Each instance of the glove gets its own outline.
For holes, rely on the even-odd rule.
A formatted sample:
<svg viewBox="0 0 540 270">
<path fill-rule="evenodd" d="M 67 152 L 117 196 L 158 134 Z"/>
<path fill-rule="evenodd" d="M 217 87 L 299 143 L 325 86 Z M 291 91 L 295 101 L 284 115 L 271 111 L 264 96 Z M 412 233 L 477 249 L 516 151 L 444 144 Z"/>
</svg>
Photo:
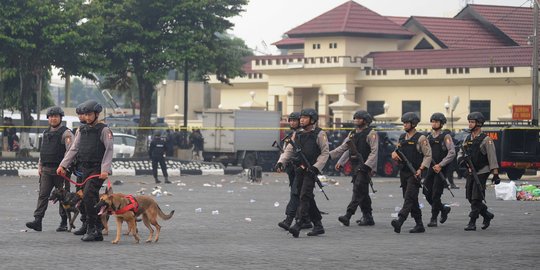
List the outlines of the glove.
<svg viewBox="0 0 540 270">
<path fill-rule="evenodd" d="M 275 165 L 275 170 L 278 171 L 283 171 L 284 169 L 283 163 L 279 162 Z"/>
<path fill-rule="evenodd" d="M 501 181 L 500 178 L 498 174 L 494 174 L 492 180 L 491 179 L 492 183 L 493 184 L 497 185 L 500 184 Z"/>
<path fill-rule="evenodd" d="M 307 170 L 315 175 L 317 175 L 321 174 L 320 171 L 315 167 L 313 166 L 311 167 Z"/>
</svg>

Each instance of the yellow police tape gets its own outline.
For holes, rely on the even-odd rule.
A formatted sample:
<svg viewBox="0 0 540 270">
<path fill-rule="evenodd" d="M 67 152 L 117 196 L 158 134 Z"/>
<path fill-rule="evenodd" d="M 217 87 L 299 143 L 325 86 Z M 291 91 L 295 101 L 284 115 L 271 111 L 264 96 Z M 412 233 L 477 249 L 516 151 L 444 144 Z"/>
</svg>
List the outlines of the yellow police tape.
<svg viewBox="0 0 540 270">
<path fill-rule="evenodd" d="M 283 127 L 279 128 L 273 127 L 205 127 L 191 126 L 187 127 L 181 126 L 147 126 L 143 127 L 135 126 L 108 126 L 112 130 L 121 130 L 125 129 L 138 130 L 166 130 L 179 131 L 184 130 L 191 131 L 196 129 L 203 130 L 265 130 L 281 130 L 285 131 L 291 129 L 288 127 Z M 33 129 L 45 129 L 49 126 L 0 126 L 0 132 L 5 128 L 28 129 L 32 130 Z M 355 128 L 342 128 L 323 127 L 322 130 L 330 131 L 350 131 Z M 396 128 L 374 128 L 375 130 L 380 131 L 402 131 L 403 129 L 397 125 Z M 419 131 L 429 131 L 429 129 L 416 129 Z M 459 129 L 454 129 L 455 132 L 459 132 Z"/>
</svg>

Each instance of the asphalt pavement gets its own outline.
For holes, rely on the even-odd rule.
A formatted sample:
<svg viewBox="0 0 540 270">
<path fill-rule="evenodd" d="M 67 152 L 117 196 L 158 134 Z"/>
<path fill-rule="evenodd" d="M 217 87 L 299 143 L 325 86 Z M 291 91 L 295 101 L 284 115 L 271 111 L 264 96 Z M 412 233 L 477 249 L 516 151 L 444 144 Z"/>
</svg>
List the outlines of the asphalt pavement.
<svg viewBox="0 0 540 270">
<path fill-rule="evenodd" d="M 305 236 L 308 230 L 302 231 L 300 237 L 295 239 L 276 224 L 284 218 L 284 212 L 288 199 L 288 181 L 285 174 L 264 174 L 262 183 L 251 183 L 243 176 L 186 176 L 172 177 L 173 184 L 161 184 L 162 190 L 171 194 L 154 197 L 165 213 L 175 210 L 174 216 L 168 221 L 158 220 L 162 227 L 159 243 L 135 243 L 132 236 L 123 235 L 120 243 L 116 245 L 111 243 L 116 231 L 114 219 L 109 222 L 110 232 L 103 242 L 81 242 L 80 237 L 66 232 L 54 232 L 59 223 L 58 206 L 50 204 L 43 222 L 43 232 L 28 231 L 24 223 L 31 221 L 37 198 L 38 177 L 0 177 L 0 212 L 0 269 L 258 269 L 501 269 L 538 269 L 539 260 L 540 202 L 502 201 L 495 199 L 493 186 L 487 191 L 487 203 L 495 217 L 488 229 L 469 233 L 463 230 L 468 221 L 469 204 L 464 197 L 464 189 L 454 190 L 455 199 L 446 190 L 442 201 L 452 206 L 448 221 L 436 228 L 427 228 L 424 234 L 411 234 L 407 231 L 415 225 L 411 217 L 405 222 L 401 234 L 394 233 L 390 222 L 403 202 L 397 178 L 374 178 L 376 193 L 372 195 L 375 223 L 374 227 L 359 227 L 352 222 L 349 228 L 338 223 L 337 217 L 343 215 L 352 193 L 349 177 L 328 177 L 340 184 L 324 187 L 331 201 L 326 201 L 321 193 L 316 191 L 316 199 L 321 211 L 328 212 L 322 219 L 327 234 L 315 237 Z M 114 191 L 133 195 L 144 188 L 147 195 L 155 185 L 151 176 L 121 177 L 111 176 L 112 181 L 121 180 L 124 184 L 112 186 Z M 420 202 L 423 206 L 424 224 L 429 223 L 430 207 L 422 196 Z M 143 241 L 148 235 L 148 229 L 141 223 L 137 225 Z M 456 180 L 457 184 L 463 188 L 464 180 Z M 356 214 L 351 221 L 361 218 Z M 481 217 L 477 224 L 481 225 Z"/>
</svg>

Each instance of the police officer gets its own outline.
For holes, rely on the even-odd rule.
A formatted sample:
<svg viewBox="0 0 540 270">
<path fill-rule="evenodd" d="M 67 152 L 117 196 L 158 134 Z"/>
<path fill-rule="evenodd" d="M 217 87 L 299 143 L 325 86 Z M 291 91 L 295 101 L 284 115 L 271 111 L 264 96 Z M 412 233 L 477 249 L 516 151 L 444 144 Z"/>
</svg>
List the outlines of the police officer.
<svg viewBox="0 0 540 270">
<path fill-rule="evenodd" d="M 421 233 L 425 232 L 422 220 L 422 215 L 418 201 L 419 189 L 421 186 L 421 180 L 422 174 L 426 169 L 430 167 L 431 159 L 431 149 L 427 138 L 415 129 L 420 120 L 418 116 L 412 112 L 406 112 L 401 119 L 404 127 L 405 133 L 400 136 L 398 146 L 397 146 L 412 165 L 416 172 L 412 173 L 400 158 L 396 152 L 392 152 L 392 159 L 403 162 L 400 172 L 400 181 L 404 199 L 404 203 L 402 208 L 398 214 L 398 219 L 394 219 L 391 223 L 396 233 L 400 233 L 402 225 L 410 213 L 415 220 L 416 226 L 408 232 L 413 233 Z"/>
<path fill-rule="evenodd" d="M 82 203 L 84 204 L 86 219 L 86 232 L 80 240 L 87 241 L 102 241 L 103 237 L 98 227 L 98 217 L 96 209 L 94 207 L 99 199 L 99 191 L 104 181 L 112 171 L 111 170 L 113 151 L 113 136 L 111 130 L 103 123 L 98 121 L 99 115 L 103 108 L 99 103 L 93 100 L 89 100 L 81 104 L 81 112 L 84 113 L 86 124 L 80 127 L 78 134 L 75 138 L 73 144 L 60 164 L 57 170 L 58 174 L 63 175 L 76 157 L 81 164 L 82 172 L 82 177 L 86 180 L 89 176 L 98 175 L 97 177 L 90 178 L 85 184 L 83 188 L 83 198 Z"/>
<path fill-rule="evenodd" d="M 166 165 L 164 156 L 166 152 L 166 148 L 167 144 L 166 139 L 162 135 L 161 131 L 157 130 L 159 131 L 155 131 L 153 138 L 150 145 L 148 154 L 151 159 L 152 163 L 152 172 L 156 183 L 162 183 L 158 178 L 157 167 L 158 163 L 159 163 L 166 183 L 172 183 L 168 179 L 167 167 Z"/>
<path fill-rule="evenodd" d="M 49 126 L 43 133 L 40 156 L 38 163 L 38 174 L 40 175 L 39 186 L 39 192 L 36 210 L 34 212 L 34 221 L 25 224 L 29 228 L 38 231 L 42 231 L 42 220 L 48 205 L 48 199 L 53 188 L 62 189 L 66 188 L 69 192 L 69 182 L 65 186 L 65 180 L 54 172 L 64 157 L 66 150 L 70 148 L 73 140 L 73 134 L 69 129 L 61 124 L 64 111 L 59 107 L 52 107 L 47 110 L 46 115 L 48 120 Z M 67 216 L 60 203 L 59 205 L 59 211 L 61 218 L 61 224 L 55 231 L 67 231 Z"/>
<path fill-rule="evenodd" d="M 360 110 L 353 115 L 353 121 L 356 127 L 355 131 L 351 132 L 341 145 L 330 152 L 330 156 L 333 160 L 348 151 L 352 167 L 356 169 L 353 173 L 353 193 L 351 201 L 347 207 L 346 214 L 337 219 L 344 225 L 349 227 L 351 215 L 354 215 L 359 206 L 363 215 L 361 219 L 356 222 L 360 226 L 371 226 L 375 224 L 372 214 L 371 199 L 369 195 L 369 186 L 371 179 L 372 172 L 376 172 L 378 155 L 378 137 L 376 131 L 369 127 L 374 118 L 366 111 Z M 336 170 L 340 169 L 343 161 L 339 161 L 336 165 Z M 354 155 L 362 155 L 360 158 Z M 360 164 L 360 159 L 364 162 Z M 350 147 L 354 147 L 353 151 Z M 350 153 L 357 153 L 352 155 Z"/>
<path fill-rule="evenodd" d="M 80 218 L 82 225 L 78 229 L 74 231 L 74 235 L 83 235 L 87 232 L 86 213 L 84 204 L 79 204 L 78 208 L 80 212 Z M 76 155 L 75 158 L 71 165 L 70 170 L 76 177 L 76 182 L 79 184 L 84 181 L 82 171 L 82 164 L 77 159 Z M 78 116 L 81 125 L 74 129 L 75 138 L 79 136 L 79 131 L 82 126 L 86 124 L 85 114 L 82 111 L 81 104 L 76 107 L 76 113 Z M 77 185 L 76 187 L 76 191 L 82 190 L 84 187 Z"/>
<path fill-rule="evenodd" d="M 295 172 L 296 168 L 300 165 L 299 161 L 299 157 L 291 157 L 291 161 L 285 164 L 285 170 L 287 174 L 289 179 L 290 193 L 290 197 L 285 211 L 286 217 L 284 220 L 278 223 L 278 226 L 288 231 L 296 215 L 300 200 L 299 193 L 295 179 Z M 289 125 L 291 132 L 285 137 L 290 137 L 298 130 L 300 126 L 299 122 L 300 118 L 300 112 L 293 112 L 289 115 L 288 120 Z M 302 229 L 312 228 L 311 221 L 307 221 L 302 225 Z M 285 140 L 283 147 L 284 150 L 287 146 L 287 143 Z"/>
<path fill-rule="evenodd" d="M 476 231 L 476 219 L 482 214 L 483 220 L 483 225 L 481 228 L 484 230 L 488 228 L 492 219 L 494 218 L 494 214 L 488 211 L 488 207 L 482 201 L 485 196 L 485 188 L 488 175 L 493 174 L 492 182 L 499 185 L 500 181 L 498 173 L 498 165 L 495 147 L 492 139 L 480 130 L 486 120 L 481 112 L 471 112 L 467 117 L 471 134 L 467 136 L 463 143 L 462 150 L 460 153 L 459 163 L 465 165 L 463 155 L 469 155 L 476 171 L 481 187 L 476 183 L 471 169 L 468 169 L 468 174 L 466 180 L 466 197 L 469 201 L 471 205 L 471 210 L 469 214 L 470 219 L 468 224 L 464 229 L 467 231 Z"/>
<path fill-rule="evenodd" d="M 429 167 L 427 176 L 425 177 L 423 193 L 432 208 L 432 215 L 427 227 L 437 227 L 437 218 L 440 211 L 441 215 L 440 223 L 443 223 L 447 220 L 448 214 L 452 209 L 448 206 L 442 204 L 441 199 L 446 183 L 444 179 L 441 179 L 439 175 L 445 177 L 447 168 L 455 158 L 456 153 L 452 138 L 450 133 L 442 131 L 442 127 L 447 121 L 446 117 L 441 113 L 435 113 L 431 116 L 430 120 L 432 127 L 432 132 L 428 134 L 428 139 L 432 152 L 432 166 Z"/>
<path fill-rule="evenodd" d="M 313 189 L 314 189 L 317 176 L 323 168 L 328 159 L 329 153 L 328 141 L 325 132 L 321 129 L 315 126 L 318 120 L 318 114 L 316 110 L 308 108 L 301 111 L 300 116 L 300 125 L 303 130 L 295 132 L 291 138 L 300 149 L 310 164 L 302 164 L 298 166 L 295 172 L 295 179 L 296 185 L 300 193 L 300 203 L 297 212 L 295 224 L 289 228 L 289 232 L 296 238 L 298 237 L 303 224 L 310 219 L 314 225 L 313 230 L 306 235 L 310 236 L 314 236 L 325 233 L 324 228 L 321 221 L 322 217 L 314 199 Z M 284 170 L 284 164 L 290 161 L 295 154 L 293 147 L 290 143 L 281 155 L 276 166 L 279 173 Z"/>
</svg>

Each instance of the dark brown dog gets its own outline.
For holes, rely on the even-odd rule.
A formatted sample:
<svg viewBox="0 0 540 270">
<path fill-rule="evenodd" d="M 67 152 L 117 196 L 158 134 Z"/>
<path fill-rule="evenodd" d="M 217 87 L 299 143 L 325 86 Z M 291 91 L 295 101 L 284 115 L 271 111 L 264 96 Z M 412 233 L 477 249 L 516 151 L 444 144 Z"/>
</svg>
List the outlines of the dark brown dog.
<svg viewBox="0 0 540 270">
<path fill-rule="evenodd" d="M 158 242 L 161 227 L 156 220 L 158 216 L 164 220 L 170 219 L 174 215 L 174 210 L 167 215 L 163 213 L 156 201 L 152 197 L 144 195 L 136 196 L 132 196 L 133 200 L 130 199 L 127 195 L 119 193 L 112 193 L 112 189 L 107 189 L 106 193 L 101 195 L 99 203 L 95 206 L 100 208 L 99 214 L 108 210 L 112 210 L 116 218 L 117 226 L 116 238 L 112 242 L 114 245 L 120 242 L 122 222 L 126 221 L 128 225 L 128 234 L 132 233 L 137 243 L 139 243 L 140 238 L 138 234 L 136 219 L 138 216 L 142 216 L 142 219 L 145 225 L 149 230 L 150 234 L 146 242 L 152 242 L 154 231 L 151 225 L 155 226 L 156 233 L 154 242 Z M 131 204 L 133 207 L 136 203 L 136 208 L 123 212 L 122 209 L 126 209 L 130 207 Z"/>
<path fill-rule="evenodd" d="M 69 223 L 68 232 L 71 232 L 75 227 L 74 222 L 79 213 L 78 205 L 82 199 L 82 195 L 74 192 L 69 192 L 63 189 L 54 189 L 49 198 L 54 203 L 59 201 L 68 218 Z"/>
</svg>

